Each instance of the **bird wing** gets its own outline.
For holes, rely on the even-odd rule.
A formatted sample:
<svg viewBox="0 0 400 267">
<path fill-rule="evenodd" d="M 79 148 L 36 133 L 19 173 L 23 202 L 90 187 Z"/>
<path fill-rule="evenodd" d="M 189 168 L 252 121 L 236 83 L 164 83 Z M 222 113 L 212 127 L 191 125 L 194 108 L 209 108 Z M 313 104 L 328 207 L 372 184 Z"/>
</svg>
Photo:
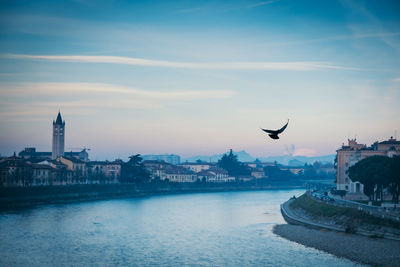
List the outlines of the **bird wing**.
<svg viewBox="0 0 400 267">
<path fill-rule="evenodd" d="M 277 134 L 275 133 L 278 131 L 274 130 L 263 129 L 262 128 L 260 129 L 267 133 L 273 134 Z"/>
<path fill-rule="evenodd" d="M 279 128 L 278 132 L 279 134 L 283 132 L 286 128 L 288 124 L 289 120 L 288 121 L 280 130 Z"/>
</svg>

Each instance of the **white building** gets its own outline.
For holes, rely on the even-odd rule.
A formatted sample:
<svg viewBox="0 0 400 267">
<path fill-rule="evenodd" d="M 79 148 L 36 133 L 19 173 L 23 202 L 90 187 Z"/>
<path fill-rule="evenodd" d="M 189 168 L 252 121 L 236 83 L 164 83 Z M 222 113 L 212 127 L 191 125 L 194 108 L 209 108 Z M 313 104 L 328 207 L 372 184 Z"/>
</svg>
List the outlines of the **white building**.
<svg viewBox="0 0 400 267">
<path fill-rule="evenodd" d="M 202 162 L 195 162 L 189 163 L 191 162 L 187 162 L 179 165 L 179 166 L 183 167 L 187 169 L 189 169 L 197 173 L 202 171 L 207 170 L 214 166 L 215 164 L 208 163 Z"/>
<path fill-rule="evenodd" d="M 217 167 L 213 167 L 206 170 L 204 170 L 198 173 L 198 176 L 200 180 L 205 179 L 207 183 L 208 182 L 219 183 L 229 182 L 233 182 L 236 180 L 235 177 L 229 176 L 228 172 L 225 170 L 221 168 Z"/>
</svg>

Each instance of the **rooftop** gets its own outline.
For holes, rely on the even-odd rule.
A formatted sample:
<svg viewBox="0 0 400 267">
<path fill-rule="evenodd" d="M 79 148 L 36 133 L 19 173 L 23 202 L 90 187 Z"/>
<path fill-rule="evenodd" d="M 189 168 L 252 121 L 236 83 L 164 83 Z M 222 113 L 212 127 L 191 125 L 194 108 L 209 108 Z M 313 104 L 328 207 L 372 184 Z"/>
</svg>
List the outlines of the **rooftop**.
<svg viewBox="0 0 400 267">
<path fill-rule="evenodd" d="M 83 164 L 85 164 L 85 162 L 81 160 L 74 157 L 64 156 L 62 158 L 66 159 L 74 163 Z"/>
<path fill-rule="evenodd" d="M 391 145 L 389 144 L 396 145 L 400 145 L 400 141 L 398 141 L 394 138 L 392 136 L 389 140 L 380 142 L 377 144 L 387 144 Z"/>
</svg>

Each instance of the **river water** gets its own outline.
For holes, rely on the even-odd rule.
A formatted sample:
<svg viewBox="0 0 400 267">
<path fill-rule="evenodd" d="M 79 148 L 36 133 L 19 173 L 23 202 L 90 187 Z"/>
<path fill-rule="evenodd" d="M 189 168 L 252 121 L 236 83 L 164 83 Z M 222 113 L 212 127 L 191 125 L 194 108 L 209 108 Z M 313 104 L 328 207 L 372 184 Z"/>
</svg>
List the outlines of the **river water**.
<svg viewBox="0 0 400 267">
<path fill-rule="evenodd" d="M 185 266 L 357 266 L 353 262 L 289 241 L 273 234 L 272 225 L 284 223 L 279 210 L 279 205 L 293 195 L 299 195 L 304 192 L 300 190 L 271 190 L 269 191 L 209 193 L 154 196 L 150 197 L 99 201 L 57 205 L 49 205 L 27 210 L 0 214 L 0 266 Z"/>
</svg>

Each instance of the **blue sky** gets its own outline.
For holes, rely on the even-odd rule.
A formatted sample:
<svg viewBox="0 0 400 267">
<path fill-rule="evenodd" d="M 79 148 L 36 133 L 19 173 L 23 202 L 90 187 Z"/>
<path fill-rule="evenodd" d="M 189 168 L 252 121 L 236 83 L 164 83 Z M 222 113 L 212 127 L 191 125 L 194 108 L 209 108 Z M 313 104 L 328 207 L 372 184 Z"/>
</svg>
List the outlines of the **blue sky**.
<svg viewBox="0 0 400 267">
<path fill-rule="evenodd" d="M 369 144 L 376 140 L 383 140 L 400 131 L 400 5 L 397 1 L 142 1 L 77 1 L 1 1 L 0 16 L 0 153 L 6 155 L 28 146 L 34 146 L 41 150 L 51 150 L 51 123 L 60 108 L 66 123 L 66 147 L 92 147 L 92 158 L 111 159 L 137 153 L 175 153 L 185 156 L 220 153 L 229 149 L 246 150 L 256 157 L 286 154 L 288 147 L 295 147 L 290 151 L 297 155 L 314 155 L 331 154 L 349 137 L 357 136 L 360 142 Z M 290 122 L 287 130 L 278 141 L 269 140 L 258 128 L 280 128 L 290 117 Z"/>
</svg>

